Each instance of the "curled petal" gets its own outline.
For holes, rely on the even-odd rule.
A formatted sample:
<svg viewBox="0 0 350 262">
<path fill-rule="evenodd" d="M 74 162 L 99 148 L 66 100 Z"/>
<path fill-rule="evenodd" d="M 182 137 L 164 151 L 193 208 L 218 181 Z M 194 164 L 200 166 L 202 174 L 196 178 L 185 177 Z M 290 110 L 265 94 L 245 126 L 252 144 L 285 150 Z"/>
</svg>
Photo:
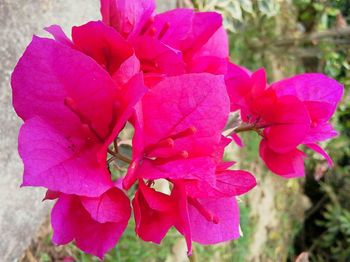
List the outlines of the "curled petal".
<svg viewBox="0 0 350 262">
<path fill-rule="evenodd" d="M 80 50 L 86 54 L 91 57 L 98 63 L 102 66 L 112 75 L 116 72 L 124 61 L 128 58 L 133 55 L 133 50 L 130 44 L 116 31 L 112 28 L 107 26 L 99 21 L 93 21 L 78 27 L 73 27 L 72 32 L 72 38 L 74 43 L 78 46 Z"/>
<path fill-rule="evenodd" d="M 263 139 L 260 144 L 259 152 L 261 157 L 264 161 L 266 165 L 272 172 L 285 178 L 290 178 L 301 177 L 305 175 L 304 168 L 304 162 L 305 154 L 301 151 L 297 149 L 291 150 L 290 152 L 282 153 L 278 153 L 269 148 L 267 142 Z"/>
<path fill-rule="evenodd" d="M 151 17 L 155 9 L 155 4 L 153 0 L 141 0 L 137 1 L 123 0 L 101 0 L 101 9 L 102 19 L 104 23 L 115 28 L 119 33 L 125 37 L 131 37 L 137 34 L 141 31 L 143 27 Z"/>
<path fill-rule="evenodd" d="M 130 216 L 131 210 L 128 197 L 124 193 L 123 191 L 117 188 L 113 188 L 108 191 L 99 197 L 92 198 L 90 197 L 81 197 L 81 202 L 84 207 L 90 214 L 92 218 L 96 221 L 100 223 L 113 222 L 120 222 L 127 221 Z"/>
<path fill-rule="evenodd" d="M 315 143 L 311 143 L 313 144 L 305 144 L 306 146 L 315 152 L 319 154 L 326 159 L 329 166 L 330 167 L 334 166 L 333 165 L 333 161 L 332 160 L 325 150 L 317 144 Z"/>
<path fill-rule="evenodd" d="M 75 48 L 74 44 L 66 35 L 62 29 L 59 25 L 52 25 L 50 26 L 45 28 L 45 30 L 51 34 L 57 42 L 59 42 L 70 47 Z"/>
<path fill-rule="evenodd" d="M 322 74 L 314 73 L 308 73 L 299 75 L 283 80 L 277 82 L 272 84 L 271 88 L 276 90 L 279 96 L 288 95 L 293 95 L 298 97 L 302 101 L 313 101 L 330 103 L 332 106 L 330 110 L 330 115 L 333 114 L 343 94 L 343 86 L 335 80 L 328 77 Z"/>
<path fill-rule="evenodd" d="M 68 195 L 61 195 L 54 207 L 52 211 L 51 218 L 52 226 L 54 231 L 53 238 L 53 242 L 59 245 L 63 245 L 75 240 L 78 247 L 85 252 L 97 256 L 101 259 L 103 259 L 104 254 L 113 248 L 120 238 L 127 225 L 130 214 L 121 221 L 115 222 L 109 222 L 101 223 L 93 219 L 89 213 L 82 204 L 78 196 Z M 108 206 L 113 208 L 117 208 L 121 207 L 122 203 L 114 203 L 118 206 Z M 129 201 L 123 203 L 126 208 L 130 210 Z M 111 211 L 99 211 L 102 213 Z"/>
</svg>

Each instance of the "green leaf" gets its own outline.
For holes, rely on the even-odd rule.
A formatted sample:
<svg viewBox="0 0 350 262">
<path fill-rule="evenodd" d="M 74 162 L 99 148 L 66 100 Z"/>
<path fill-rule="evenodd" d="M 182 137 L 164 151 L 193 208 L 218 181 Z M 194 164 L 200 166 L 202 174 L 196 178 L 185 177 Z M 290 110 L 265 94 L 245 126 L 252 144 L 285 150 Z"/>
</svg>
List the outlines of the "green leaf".
<svg viewBox="0 0 350 262">
<path fill-rule="evenodd" d="M 242 14 L 242 10 L 240 5 L 238 1 L 233 1 L 226 7 L 226 11 L 230 14 L 231 17 L 237 20 L 242 21 L 243 19 Z"/>
<path fill-rule="evenodd" d="M 251 0 L 239 0 L 240 5 L 243 10 L 249 13 L 253 13 L 253 4 Z"/>
<path fill-rule="evenodd" d="M 260 12 L 268 17 L 270 17 L 274 16 L 278 13 L 279 9 L 279 6 L 278 1 L 274 0 L 262 0 L 258 1 L 258 7 Z"/>
</svg>

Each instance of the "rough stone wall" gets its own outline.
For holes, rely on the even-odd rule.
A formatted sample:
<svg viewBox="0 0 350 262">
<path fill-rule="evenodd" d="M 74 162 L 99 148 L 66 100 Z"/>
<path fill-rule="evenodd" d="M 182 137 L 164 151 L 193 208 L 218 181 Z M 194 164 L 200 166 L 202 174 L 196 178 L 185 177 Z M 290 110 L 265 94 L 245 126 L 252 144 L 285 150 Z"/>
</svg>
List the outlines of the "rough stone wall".
<svg viewBox="0 0 350 262">
<path fill-rule="evenodd" d="M 43 27 L 53 24 L 60 24 L 68 35 L 71 26 L 82 24 L 90 20 L 99 20 L 99 0 L 93 0 L 17 0 L 0 0 L 0 261 L 15 261 L 29 244 L 31 239 L 35 234 L 39 226 L 48 212 L 50 204 L 41 202 L 45 190 L 29 188 L 20 188 L 23 166 L 17 152 L 17 135 L 21 122 L 13 110 L 10 83 L 10 75 L 17 61 L 30 41 L 33 34 L 44 35 Z M 175 1 L 169 0 L 159 1 L 161 11 L 175 6 Z"/>
</svg>

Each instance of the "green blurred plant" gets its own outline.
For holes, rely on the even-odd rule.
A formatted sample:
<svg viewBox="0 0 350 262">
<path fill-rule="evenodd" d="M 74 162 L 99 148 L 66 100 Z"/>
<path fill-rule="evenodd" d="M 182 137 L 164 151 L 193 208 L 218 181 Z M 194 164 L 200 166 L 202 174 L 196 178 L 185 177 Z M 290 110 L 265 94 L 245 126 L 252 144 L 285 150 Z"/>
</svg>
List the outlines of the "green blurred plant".
<svg viewBox="0 0 350 262">
<path fill-rule="evenodd" d="M 264 16 L 269 17 L 275 16 L 279 11 L 280 4 L 278 0 L 261 0 L 257 1 L 249 0 L 191 0 L 195 8 L 201 11 L 216 11 L 222 14 L 224 19 L 224 24 L 225 28 L 231 32 L 236 32 L 238 28 L 245 24 L 248 17 Z"/>
<path fill-rule="evenodd" d="M 349 207 L 344 205 L 346 203 L 340 194 L 334 190 L 334 185 L 326 183 L 322 183 L 321 187 L 323 192 L 327 195 L 330 200 L 328 204 L 326 204 L 322 213 L 324 219 L 316 221 L 317 226 L 324 228 L 324 232 L 314 242 L 310 249 L 312 261 L 346 261 L 350 256 L 350 212 Z M 340 188 L 350 194 L 350 179 L 342 179 L 345 184 Z"/>
<path fill-rule="evenodd" d="M 320 166 L 320 161 L 313 161 L 308 164 L 309 185 L 305 187 L 307 195 L 316 203 L 311 210 L 313 214 L 305 221 L 304 228 L 301 232 L 302 239 L 306 239 L 304 248 L 310 251 L 310 261 L 349 261 L 350 255 L 350 205 L 349 201 L 350 189 L 350 101 L 349 97 L 350 85 L 350 54 L 349 35 L 340 41 L 334 41 L 340 39 L 329 39 L 306 44 L 306 46 L 313 46 L 320 51 L 314 62 L 318 63 L 311 70 L 315 68 L 344 84 L 345 92 L 343 99 L 333 119 L 340 134 L 337 138 L 327 143 L 327 150 L 334 162 L 334 168 L 329 170 Z M 350 1 L 344 0 L 324 1 L 306 0 L 294 0 L 294 4 L 298 10 L 298 20 L 304 27 L 307 33 L 315 33 L 326 30 L 331 31 L 346 28 L 349 14 Z M 320 169 L 323 176 L 319 182 L 315 181 L 313 177 L 319 175 Z M 304 64 L 306 70 L 310 70 L 307 64 Z"/>
</svg>

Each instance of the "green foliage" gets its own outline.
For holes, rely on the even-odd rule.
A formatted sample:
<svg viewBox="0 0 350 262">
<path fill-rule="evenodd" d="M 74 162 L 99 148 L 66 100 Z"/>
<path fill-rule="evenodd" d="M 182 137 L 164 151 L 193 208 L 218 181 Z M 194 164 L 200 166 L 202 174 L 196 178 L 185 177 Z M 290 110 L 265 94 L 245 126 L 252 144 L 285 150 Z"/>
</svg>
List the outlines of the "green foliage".
<svg viewBox="0 0 350 262">
<path fill-rule="evenodd" d="M 324 228 L 324 231 L 318 239 L 316 239 L 310 249 L 311 252 L 316 251 L 312 257 L 313 261 L 327 261 L 331 259 L 333 261 L 346 261 L 346 259 L 350 257 L 350 211 L 349 207 L 344 206 L 346 200 L 339 196 L 339 192 L 335 192 L 333 187 L 329 184 L 323 183 L 322 188 L 324 192 L 329 198 L 331 201 L 326 205 L 324 210 L 322 213 L 324 219 L 316 221 L 317 225 Z M 347 185 L 347 193 L 350 193 L 350 178 L 345 181 Z M 346 187 L 342 189 L 346 191 Z"/>
<path fill-rule="evenodd" d="M 244 26 L 250 17 L 255 17 L 259 16 L 272 17 L 278 14 L 280 5 L 278 0 L 261 0 L 257 1 L 249 0 L 192 0 L 193 5 L 199 10 L 204 11 L 216 11 L 222 14 L 224 19 L 224 24 L 225 28 L 231 32 L 238 32 L 240 27 Z"/>
<path fill-rule="evenodd" d="M 317 43 L 320 54 L 317 61 L 319 70 L 343 83 L 345 87 L 345 94 L 333 120 L 340 135 L 335 139 L 327 143 L 327 150 L 335 164 L 334 168 L 325 172 L 323 170 L 324 176 L 318 184 L 317 194 L 321 195 L 325 201 L 320 200 L 318 203 L 320 204 L 315 214 L 316 219 L 305 224 L 309 229 L 312 228 L 312 232 L 304 236 L 311 244 L 306 247 L 311 253 L 310 261 L 349 261 L 350 255 L 350 204 L 348 200 L 350 193 L 350 102 L 349 98 L 350 80 L 350 46 L 345 44 L 339 43 L 334 39 Z M 298 19 L 304 26 L 307 32 L 327 30 L 332 30 L 340 26 L 345 26 L 344 21 L 348 20 L 350 2 L 344 0 L 326 1 L 295 0 L 294 3 L 298 9 L 299 13 Z M 320 167 L 320 161 L 308 162 L 308 172 L 310 177 L 314 175 Z M 305 192 L 311 196 L 310 192 Z"/>
<path fill-rule="evenodd" d="M 50 256 L 46 253 L 42 253 L 40 256 L 39 261 L 42 262 L 50 262 L 51 260 Z"/>
</svg>

